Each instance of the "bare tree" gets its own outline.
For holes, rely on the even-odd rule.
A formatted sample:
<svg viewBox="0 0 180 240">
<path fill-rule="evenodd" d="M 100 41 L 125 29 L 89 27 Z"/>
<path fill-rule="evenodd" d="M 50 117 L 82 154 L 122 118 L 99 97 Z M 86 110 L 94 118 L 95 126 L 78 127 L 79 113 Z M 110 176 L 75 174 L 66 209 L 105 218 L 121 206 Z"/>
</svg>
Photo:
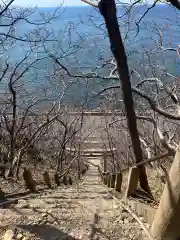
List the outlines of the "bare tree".
<svg viewBox="0 0 180 240">
<path fill-rule="evenodd" d="M 59 18 L 64 9 L 58 8 L 53 12 L 48 14 L 40 13 L 37 18 L 37 8 L 20 8 L 13 5 L 13 1 L 9 1 L 1 4 L 0 18 L 1 20 L 0 29 L 2 29 L 0 36 L 0 49 L 4 63 L 0 70 L 0 76 L 5 92 L 3 96 L 3 100 L 1 112 L 1 128 L 2 132 L 1 145 L 1 152 L 4 151 L 5 157 L 1 158 L 1 164 L 3 172 L 6 166 L 10 167 L 7 173 L 8 177 L 16 175 L 18 178 L 20 168 L 22 163 L 26 163 L 30 160 L 31 165 L 33 160 L 36 165 L 38 161 L 47 161 L 47 156 L 44 151 L 49 149 L 49 153 L 57 162 L 57 171 L 59 171 L 59 164 L 64 161 L 66 153 L 66 146 L 73 137 L 79 130 L 81 125 L 82 119 L 75 119 L 74 122 L 69 121 L 66 110 L 63 106 L 64 95 L 71 83 L 65 84 L 62 77 L 59 81 L 59 72 L 52 68 L 52 72 L 48 72 L 48 82 L 49 84 L 58 79 L 59 93 L 51 99 L 49 99 L 53 93 L 46 96 L 47 90 L 47 85 L 45 91 L 41 85 L 38 89 L 38 94 L 28 89 L 27 79 L 29 78 L 33 81 L 39 80 L 41 70 L 38 66 L 50 60 L 49 56 L 46 52 L 48 44 L 56 43 L 59 44 L 59 40 L 50 27 L 51 23 Z M 52 156 L 51 143 L 58 138 L 56 148 L 57 151 L 56 156 Z M 12 60 L 13 52 L 8 51 L 14 49 L 16 50 L 21 47 L 23 49 L 22 54 L 16 53 L 16 58 Z M 74 53 L 68 49 L 62 50 L 64 58 Z M 26 33 L 19 31 L 22 26 L 26 26 Z M 44 66 L 43 73 L 44 79 L 46 69 Z M 60 132 L 59 136 L 55 133 Z M 45 145 L 49 147 L 46 150 Z M 45 96 L 42 95 L 44 90 Z"/>
<path fill-rule="evenodd" d="M 116 13 L 116 8 L 115 1 L 107 1 L 103 0 L 99 2 L 98 7 L 101 13 L 104 18 L 109 36 L 111 46 L 111 50 L 113 54 L 116 61 L 116 65 L 118 74 L 122 84 L 122 89 L 124 96 L 124 102 L 126 111 L 128 126 L 130 132 L 133 148 L 137 163 L 142 161 L 143 157 L 141 147 L 138 131 L 137 129 L 136 116 L 134 109 L 131 87 L 129 72 L 126 55 L 121 35 L 119 29 Z M 140 184 L 143 190 L 147 191 L 151 196 L 151 192 L 149 187 L 145 169 L 144 166 L 140 166 Z"/>
</svg>

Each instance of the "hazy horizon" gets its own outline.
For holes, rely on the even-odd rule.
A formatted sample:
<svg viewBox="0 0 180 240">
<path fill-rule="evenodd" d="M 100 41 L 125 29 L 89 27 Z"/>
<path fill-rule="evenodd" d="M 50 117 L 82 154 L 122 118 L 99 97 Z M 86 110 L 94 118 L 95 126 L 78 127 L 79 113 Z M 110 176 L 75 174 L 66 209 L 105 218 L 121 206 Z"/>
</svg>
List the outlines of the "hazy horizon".
<svg viewBox="0 0 180 240">
<path fill-rule="evenodd" d="M 15 0 L 13 4 L 14 5 L 24 7 L 32 7 L 36 6 L 44 8 L 50 8 L 59 6 L 63 5 L 65 7 L 78 7 L 89 6 L 89 5 L 85 3 L 80 0 L 65 0 L 61 1 L 57 0 L 25 0 L 27 1 L 21 0 Z M 126 4 L 130 4 L 133 3 L 129 0 L 124 0 L 122 4 L 122 5 Z M 155 1 L 152 0 L 146 0 L 146 3 L 151 4 Z M 160 4 L 165 4 L 163 3 L 157 3 Z"/>
<path fill-rule="evenodd" d="M 88 5 L 86 4 L 80 0 L 61 0 L 63 1 L 59 0 L 25 0 L 27 1 L 21 0 L 15 0 L 13 3 L 13 5 L 24 7 L 32 6 L 45 7 L 56 7 L 61 5 L 62 3 L 63 5 L 64 6 L 84 6 Z"/>
<path fill-rule="evenodd" d="M 38 6 L 40 5 L 28 6 L 31 7 L 46 8 L 55 8 L 59 7 L 70 8 L 80 8 L 78 7 L 82 8 L 86 7 L 87 8 L 91 8 L 93 7 L 87 4 L 85 5 L 61 5 L 63 6 L 59 5 L 55 6 L 54 5 L 46 6 Z M 143 6 L 147 6 L 152 4 L 150 3 L 149 3 L 145 5 L 142 3 L 137 3 L 136 6 L 142 5 Z M 13 4 L 13 6 L 25 8 L 29 7 L 27 6 L 23 6 L 15 4 Z M 164 3 L 160 3 L 162 2 L 158 3 L 157 2 L 156 6 L 160 5 L 164 5 L 168 6 L 168 4 Z M 121 6 L 128 5 L 128 3 L 124 3 L 122 4 L 118 4 L 117 7 Z"/>
</svg>

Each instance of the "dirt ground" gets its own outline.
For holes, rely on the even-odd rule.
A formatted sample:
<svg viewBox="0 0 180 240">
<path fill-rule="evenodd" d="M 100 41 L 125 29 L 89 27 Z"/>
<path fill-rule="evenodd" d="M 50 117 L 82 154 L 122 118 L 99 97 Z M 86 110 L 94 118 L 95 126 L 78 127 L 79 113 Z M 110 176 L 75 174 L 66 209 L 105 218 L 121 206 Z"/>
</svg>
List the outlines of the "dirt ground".
<svg viewBox="0 0 180 240">
<path fill-rule="evenodd" d="M 114 240 L 119 240 L 145 239 L 142 231 L 135 219 L 116 202 L 110 196 L 106 187 L 102 185 L 98 175 L 98 171 L 95 166 L 91 166 L 83 180 L 70 186 L 64 187 L 64 186 L 44 192 L 41 196 L 34 198 L 30 198 L 27 200 L 19 200 L 18 202 L 7 209 L 0 209 L 0 225 L 1 235 L 0 239 L 4 240 L 4 235 L 7 230 L 13 229 L 14 239 L 28 240 L 32 239 L 51 240 L 59 239 L 94 240 L 105 240 L 109 239 Z M 145 227 L 149 228 L 148 224 L 144 223 Z"/>
</svg>

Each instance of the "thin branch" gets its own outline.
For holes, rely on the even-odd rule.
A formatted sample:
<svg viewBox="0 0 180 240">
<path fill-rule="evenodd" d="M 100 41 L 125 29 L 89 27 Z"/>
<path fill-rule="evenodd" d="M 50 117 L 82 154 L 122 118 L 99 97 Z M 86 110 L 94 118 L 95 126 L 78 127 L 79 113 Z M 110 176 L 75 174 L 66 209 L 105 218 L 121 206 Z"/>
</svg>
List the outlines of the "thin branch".
<svg viewBox="0 0 180 240">
<path fill-rule="evenodd" d="M 176 114 L 169 113 L 165 111 L 160 107 L 159 107 L 157 103 L 143 91 L 140 90 L 135 87 L 132 87 L 132 92 L 136 93 L 137 94 L 143 98 L 147 100 L 152 110 L 167 118 L 174 120 L 180 120 L 180 116 L 178 115 L 174 115 Z M 105 92 L 109 90 L 116 89 L 120 89 L 120 85 L 112 85 L 114 86 L 110 86 L 105 88 L 96 94 L 97 96 L 100 95 Z"/>
<path fill-rule="evenodd" d="M 134 165 L 136 167 L 138 167 L 146 164 L 149 163 L 153 162 L 158 161 L 169 156 L 173 156 L 172 152 L 166 152 L 158 156 L 153 157 L 149 159 L 143 161 L 139 163 Z"/>
<path fill-rule="evenodd" d="M 23 147 L 24 150 L 26 150 L 30 144 L 32 144 L 33 141 L 42 130 L 53 122 L 58 118 L 59 114 L 59 113 L 53 117 L 48 121 L 45 121 L 47 122 L 41 124 L 38 128 L 30 137 L 26 143 Z"/>
<path fill-rule="evenodd" d="M 78 155 L 74 157 L 71 161 L 66 169 L 59 177 L 60 178 L 61 178 L 66 175 L 69 171 L 69 169 L 70 169 L 72 164 L 78 157 Z"/>
<path fill-rule="evenodd" d="M 98 5 L 98 4 L 93 2 L 90 0 L 80 0 L 85 3 L 86 3 L 91 6 L 94 7 L 96 7 L 97 9 Z"/>
<path fill-rule="evenodd" d="M 151 155 L 151 150 L 148 146 L 148 145 L 145 140 L 141 137 L 140 136 L 140 140 L 141 142 L 144 146 L 147 153 L 148 160 L 149 158 L 150 160 L 152 153 Z"/>
<path fill-rule="evenodd" d="M 103 89 L 96 94 L 96 96 L 98 96 L 109 90 L 118 89 L 122 88 L 121 87 L 120 85 L 113 85 L 108 87 L 107 87 Z"/>
<path fill-rule="evenodd" d="M 144 83 L 151 82 L 157 82 L 160 80 L 157 78 L 146 78 L 144 79 L 136 85 L 136 89 L 137 88 L 141 87 Z"/>
<path fill-rule="evenodd" d="M 161 142 L 163 145 L 169 152 L 174 153 L 176 152 L 176 147 L 172 146 L 169 142 L 171 141 L 169 140 L 170 141 L 166 141 L 164 136 L 162 132 L 158 126 L 156 122 L 153 118 L 144 116 L 137 116 L 137 119 L 140 119 L 148 121 L 152 123 L 153 123 L 154 126 L 156 130 Z"/>
<path fill-rule="evenodd" d="M 31 39 L 18 37 L 10 35 L 11 34 L 3 33 L 1 31 L 0 36 L 13 39 L 19 41 L 33 43 L 38 43 L 42 42 L 43 39 L 42 38 L 38 40 L 33 40 Z M 56 39 L 45 39 L 46 42 L 49 42 L 56 41 Z"/>
<path fill-rule="evenodd" d="M 33 65 L 39 61 L 46 59 L 48 57 L 42 57 L 44 58 L 40 58 L 36 59 L 30 63 L 28 65 L 19 75 L 20 76 L 18 76 L 13 80 L 12 84 L 13 84 L 19 80 L 19 79 L 23 77 L 26 72 L 28 72 L 28 71 L 32 66 L 33 68 Z M 15 76 L 17 68 L 26 60 L 26 57 L 27 59 L 29 55 L 27 56 L 21 61 L 20 61 L 11 75 L 12 78 Z"/>
<path fill-rule="evenodd" d="M 5 69 L 4 69 L 1 77 L 0 78 L 0 83 L 2 81 L 5 75 L 6 74 L 9 67 L 9 64 L 6 63 L 6 65 Z"/>
<path fill-rule="evenodd" d="M 10 27 L 14 25 L 19 21 L 21 21 L 21 20 L 26 22 L 27 23 L 31 25 L 40 26 L 42 26 L 46 24 L 50 23 L 50 21 L 55 17 L 53 16 L 43 22 L 32 22 L 26 18 L 24 17 L 18 16 L 20 17 L 16 17 L 11 23 L 5 24 L 0 24 L 0 27 Z"/>
<path fill-rule="evenodd" d="M 164 84 L 160 79 L 155 77 L 156 78 L 146 78 L 141 81 L 141 82 L 136 85 L 136 88 L 138 88 L 142 85 L 147 82 L 157 82 L 157 83 L 159 87 L 163 87 L 166 92 L 170 97 L 172 101 L 176 104 L 178 103 L 178 98 L 169 87 L 164 85 Z M 134 72 L 139 75 L 140 74 L 134 71 L 132 72 Z"/>
<path fill-rule="evenodd" d="M 34 104 L 29 105 L 25 111 L 25 113 L 21 119 L 22 119 L 20 126 L 16 132 L 16 137 L 18 134 L 21 130 L 23 126 L 29 111 L 34 105 L 35 107 L 35 104 L 39 104 L 37 103 L 41 101 L 39 100 L 38 100 L 33 103 Z"/>
<path fill-rule="evenodd" d="M 137 23 L 136 21 L 136 24 L 139 24 L 149 11 L 156 6 L 157 2 L 159 2 L 159 0 L 155 0 L 157 1 L 153 1 L 155 2 L 148 8 L 147 9 L 144 13 L 140 18 Z"/>
<path fill-rule="evenodd" d="M 0 13 L 0 18 L 3 14 L 3 13 L 7 11 L 10 6 L 15 0 L 11 0 Z"/>
<path fill-rule="evenodd" d="M 134 87 L 133 86 L 132 91 L 135 93 L 147 100 L 152 109 L 153 110 L 163 116 L 170 119 L 175 120 L 180 120 L 180 116 L 178 115 L 172 114 L 165 111 L 160 107 L 158 105 L 155 101 L 144 92 Z"/>
<path fill-rule="evenodd" d="M 144 13 L 138 21 L 139 22 L 135 22 L 135 23 L 137 27 L 137 32 L 135 37 L 133 38 L 136 38 L 139 33 L 140 28 L 139 25 L 142 20 L 150 10 L 156 6 L 157 2 L 159 2 L 159 0 L 156 0 Z"/>
<path fill-rule="evenodd" d="M 119 18 L 122 18 L 129 13 L 134 6 L 142 1 L 143 0 L 139 0 L 135 1 L 132 5 L 131 3 L 130 8 Z"/>
<path fill-rule="evenodd" d="M 73 75 L 66 66 L 65 66 L 58 60 L 60 59 L 56 57 L 46 51 L 48 53 L 49 57 L 53 59 L 67 74 L 69 76 L 75 78 L 80 78 L 82 79 L 87 78 L 89 79 L 96 78 L 104 80 L 116 79 L 114 80 L 120 79 L 116 76 L 110 76 L 106 77 L 97 75 L 98 74 L 91 72 L 93 73 L 81 74 Z"/>
</svg>

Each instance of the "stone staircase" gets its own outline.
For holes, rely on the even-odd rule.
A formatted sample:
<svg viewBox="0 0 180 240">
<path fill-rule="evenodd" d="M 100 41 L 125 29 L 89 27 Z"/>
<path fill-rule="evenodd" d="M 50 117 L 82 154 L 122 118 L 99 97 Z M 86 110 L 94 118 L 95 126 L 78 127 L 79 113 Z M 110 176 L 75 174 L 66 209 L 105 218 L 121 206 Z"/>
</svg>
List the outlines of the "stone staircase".
<svg viewBox="0 0 180 240">
<path fill-rule="evenodd" d="M 0 228 L 2 237 L 0 239 L 5 240 L 10 240 L 14 238 L 4 238 L 4 234 L 7 229 L 13 229 L 12 231 L 13 235 L 15 230 L 22 236 L 21 240 L 39 240 L 37 239 L 47 240 L 74 239 L 79 240 L 102 239 L 100 240 L 117 239 L 135 239 L 131 232 L 140 234 L 142 233 L 137 223 L 125 212 L 117 204 L 108 194 L 108 190 L 101 184 L 97 168 L 93 165 L 91 165 L 85 177 L 80 182 L 76 183 L 69 187 L 64 185 L 49 191 L 45 192 L 38 196 L 24 200 L 19 200 L 16 204 L 12 205 L 7 209 L 0 209 Z M 92 163 L 98 164 L 100 160 L 98 159 L 91 159 Z M 129 231 L 128 224 L 131 223 L 131 231 Z"/>
<path fill-rule="evenodd" d="M 81 150 L 81 156 L 94 157 L 100 157 L 104 155 L 104 154 L 108 155 L 112 155 L 112 151 L 114 152 L 117 150 L 114 148 L 109 148 L 109 146 L 107 138 L 104 140 L 102 140 L 101 136 L 101 132 L 95 131 L 89 135 L 86 133 L 82 133 L 82 136 L 82 137 L 81 137 L 77 137 L 76 144 L 78 145 L 80 142 Z M 72 154 L 78 150 L 75 148 L 66 147 L 66 151 L 68 151 L 72 152 Z M 89 137 L 85 138 L 87 137 L 82 138 L 85 136 L 87 135 Z M 84 140 L 83 140 L 84 138 L 86 139 Z"/>
</svg>

